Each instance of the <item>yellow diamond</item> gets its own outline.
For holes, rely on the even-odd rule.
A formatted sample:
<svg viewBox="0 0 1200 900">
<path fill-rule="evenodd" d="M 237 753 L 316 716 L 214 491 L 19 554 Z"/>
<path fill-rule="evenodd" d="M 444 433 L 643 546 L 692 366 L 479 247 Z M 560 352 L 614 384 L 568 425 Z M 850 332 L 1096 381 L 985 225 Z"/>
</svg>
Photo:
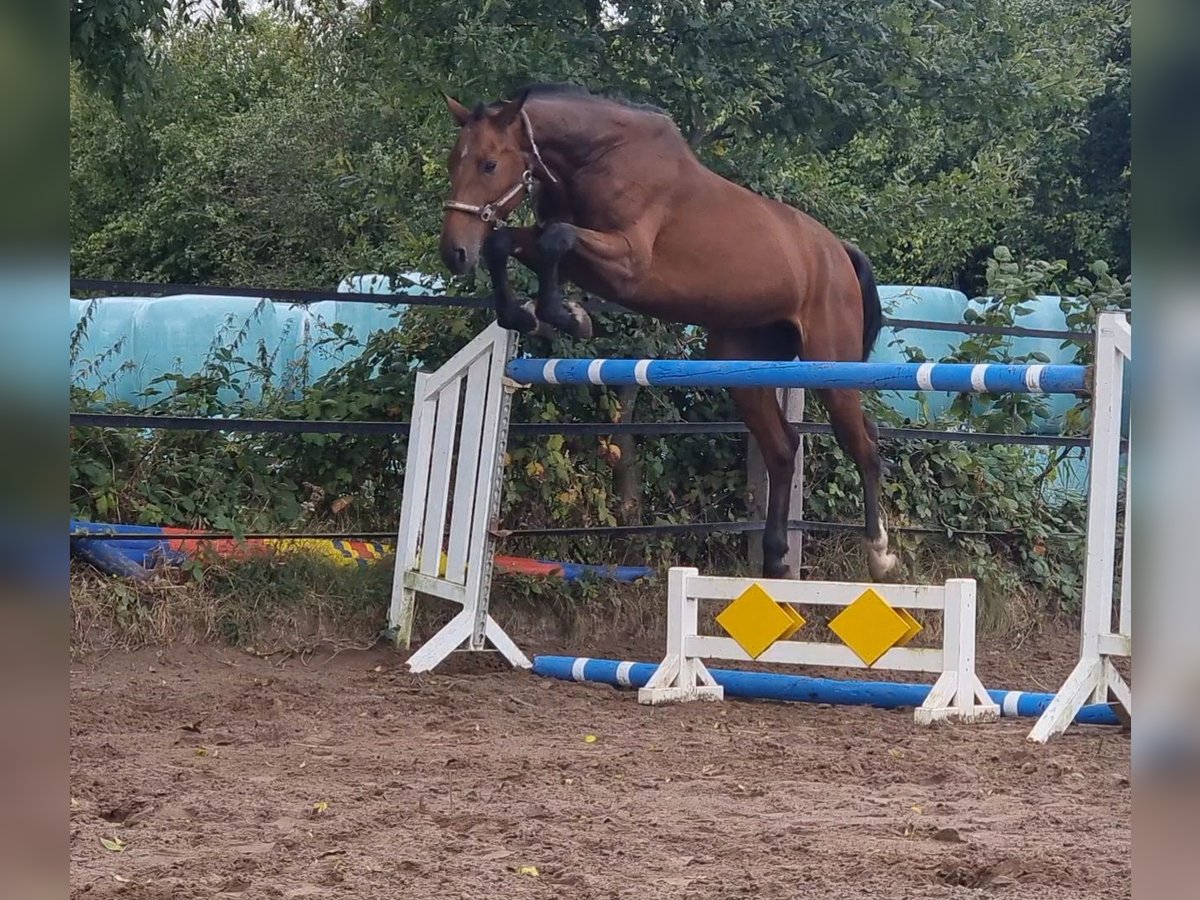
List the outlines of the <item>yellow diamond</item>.
<svg viewBox="0 0 1200 900">
<path fill-rule="evenodd" d="M 756 659 L 778 640 L 794 634 L 804 623 L 804 619 L 787 605 L 778 603 L 758 584 L 753 584 L 717 615 L 716 621 L 752 659 Z"/>
<path fill-rule="evenodd" d="M 914 637 L 921 631 L 923 626 L 906 610 L 893 608 L 896 613 L 904 620 L 907 626 L 907 631 L 897 640 L 893 646 L 902 647 L 908 644 L 910 640 Z"/>
<path fill-rule="evenodd" d="M 902 640 L 910 639 L 916 632 L 909 633 L 912 626 L 917 624 L 910 615 L 906 618 L 893 609 L 875 590 L 868 588 L 865 592 L 828 623 L 829 627 L 867 666 L 871 666 L 888 650 Z"/>
<path fill-rule="evenodd" d="M 790 604 L 777 604 L 792 621 L 792 624 L 778 640 L 788 640 L 794 636 L 807 622 Z"/>
</svg>

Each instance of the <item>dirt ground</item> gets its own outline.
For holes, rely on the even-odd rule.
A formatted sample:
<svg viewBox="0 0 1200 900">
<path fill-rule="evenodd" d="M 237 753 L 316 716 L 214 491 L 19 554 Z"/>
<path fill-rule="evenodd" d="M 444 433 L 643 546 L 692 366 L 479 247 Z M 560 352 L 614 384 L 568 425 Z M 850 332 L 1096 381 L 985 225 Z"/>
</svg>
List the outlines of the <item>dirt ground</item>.
<svg viewBox="0 0 1200 900">
<path fill-rule="evenodd" d="M 909 712 L 731 701 L 656 708 L 639 707 L 634 692 L 554 681 L 502 668 L 489 656 L 457 660 L 444 673 L 414 678 L 389 649 L 277 661 L 226 648 L 170 649 L 79 660 L 72 666 L 71 815 L 72 897 L 133 898 L 638 898 L 1114 898 L 1131 896 L 1130 738 L 1116 729 L 1074 729 L 1043 748 L 1024 741 L 1032 719 L 1006 719 L 997 725 L 917 728 Z M 979 670 L 988 686 L 1051 691 L 1069 668 L 1075 642 L 1064 634 L 983 655 Z M 651 660 L 657 654 L 648 645 L 594 650 L 590 655 Z"/>
</svg>

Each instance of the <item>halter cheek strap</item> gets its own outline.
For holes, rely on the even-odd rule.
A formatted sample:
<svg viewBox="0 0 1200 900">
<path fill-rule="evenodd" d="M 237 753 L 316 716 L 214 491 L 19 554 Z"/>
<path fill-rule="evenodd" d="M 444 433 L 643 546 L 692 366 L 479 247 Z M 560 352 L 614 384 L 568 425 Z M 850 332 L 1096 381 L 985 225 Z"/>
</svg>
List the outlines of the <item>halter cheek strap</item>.
<svg viewBox="0 0 1200 900">
<path fill-rule="evenodd" d="M 478 216 L 483 222 L 497 226 L 503 223 L 509 214 L 519 208 L 519 204 L 507 212 L 502 212 L 502 208 L 523 191 L 529 196 L 535 181 L 533 168 L 529 167 L 523 172 L 520 180 L 503 195 L 490 203 L 479 205 L 451 199 L 443 203 L 445 209 L 463 212 Z M 520 114 L 530 143 L 533 157 L 540 168 L 552 182 L 557 183 L 557 179 L 543 161 L 527 113 L 522 109 Z"/>
</svg>

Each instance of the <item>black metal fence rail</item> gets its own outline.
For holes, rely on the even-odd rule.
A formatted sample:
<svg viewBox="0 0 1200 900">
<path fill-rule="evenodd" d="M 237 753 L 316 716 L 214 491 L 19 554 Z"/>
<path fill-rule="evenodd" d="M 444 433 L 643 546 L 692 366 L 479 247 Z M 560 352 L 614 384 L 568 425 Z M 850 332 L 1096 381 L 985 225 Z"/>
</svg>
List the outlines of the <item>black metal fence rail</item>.
<svg viewBox="0 0 1200 900">
<path fill-rule="evenodd" d="M 741 534 L 764 530 L 764 521 L 727 522 L 723 521 L 619 526 L 544 527 L 499 529 L 494 532 L 498 538 L 531 537 L 626 537 L 723 533 Z M 201 542 L 233 540 L 353 540 L 386 543 L 395 542 L 397 532 L 256 532 L 237 535 L 228 532 L 186 531 L 152 534 L 103 531 L 104 525 L 98 523 L 87 530 L 68 532 L 71 539 L 131 542 L 160 542 L 166 540 L 185 540 Z M 1019 538 L 1020 533 L 994 530 L 969 530 L 927 526 L 892 526 L 888 531 L 909 534 L 1005 538 Z M 862 534 L 862 523 L 837 523 L 794 520 L 788 522 L 788 530 L 812 533 L 845 533 Z M 1045 533 L 1044 538 L 1057 539 L 1083 538 L 1083 532 Z"/>
<path fill-rule="evenodd" d="M 488 298 L 456 297 L 424 294 L 420 295 L 344 292 L 307 289 L 281 289 L 115 280 L 71 278 L 71 292 L 104 295 L 165 296 L 189 294 L 254 298 L 303 304 L 326 301 L 368 303 L 385 306 L 423 306 L 485 309 L 492 305 Z M 1086 343 L 1094 341 L 1094 335 L 1088 331 L 1037 329 L 1020 327 L 941 322 L 884 316 L 884 325 L 898 330 L 912 329 L 1050 339 Z M 591 312 L 631 313 L 627 309 L 606 301 L 592 299 L 583 304 Z"/>
<path fill-rule="evenodd" d="M 487 298 L 361 293 L 72 278 L 71 292 L 106 295 L 164 296 L 190 294 L 245 297 L 303 304 L 324 301 L 368 303 L 384 306 L 420 306 L 486 309 L 492 304 Z M 408 433 L 410 423 L 387 421 L 326 421 L 283 419 L 219 419 L 199 417 L 72 412 L 69 419 L 72 427 L 135 428 L 240 433 L 311 433 L 403 436 Z M 509 428 L 515 436 L 736 434 L 748 432 L 743 422 L 661 422 L 651 423 L 513 423 Z M 708 533 L 744 533 L 761 531 L 763 521 L 743 522 L 704 522 L 626 526 L 604 526 L 504 529 L 500 537 L 616 537 Z M 880 427 L 880 436 L 887 439 L 955 441 L 970 444 L 1006 444 L 1069 448 L 1088 447 L 1088 437 L 1001 434 L 909 428 Z M 394 541 L 394 532 L 290 533 L 247 533 L 185 532 L 155 535 L 85 532 L 71 532 L 71 538 L 99 540 L 176 540 L 211 541 L 235 539 L 308 539 Z M 1085 343 L 1095 340 L 1091 332 L 941 322 L 885 317 L 885 327 L 1052 339 Z M 899 533 L 955 536 L 1013 538 L 1009 532 L 918 526 L 893 527 Z M 859 524 L 791 521 L 788 529 L 814 533 L 862 532 Z M 625 308 L 603 301 L 591 300 L 584 304 L 592 312 L 629 313 Z M 829 424 L 804 422 L 794 424 L 802 434 L 831 434 Z M 1047 538 L 1075 539 L 1080 533 L 1047 534 Z"/>
<path fill-rule="evenodd" d="M 72 412 L 69 423 L 74 427 L 141 428 L 160 430 L 189 430 L 213 432 L 294 434 L 305 433 L 407 436 L 411 423 L 388 421 L 324 421 L 289 419 L 221 419 L 194 417 Z M 517 436 L 607 436 L 626 435 L 639 436 L 740 434 L 749 431 L 743 422 L 720 422 L 592 423 L 511 423 L 510 434 Z M 1005 444 L 1035 446 L 1080 448 L 1089 446 L 1090 438 L 1078 436 L 1012 434 L 909 428 L 879 427 L 880 436 L 887 439 L 952 441 L 970 444 L 997 445 Z M 792 424 L 803 434 L 832 434 L 832 427 L 824 423 L 800 422 Z"/>
</svg>

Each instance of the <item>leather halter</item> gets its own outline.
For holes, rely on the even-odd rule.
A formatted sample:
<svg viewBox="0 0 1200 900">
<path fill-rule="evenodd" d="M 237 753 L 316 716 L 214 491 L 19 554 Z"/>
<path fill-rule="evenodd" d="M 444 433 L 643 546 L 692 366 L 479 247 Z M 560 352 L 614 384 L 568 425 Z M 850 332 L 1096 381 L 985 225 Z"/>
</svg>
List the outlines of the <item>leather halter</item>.
<svg viewBox="0 0 1200 900">
<path fill-rule="evenodd" d="M 502 208 L 524 190 L 527 199 L 535 183 L 533 166 L 525 169 L 520 180 L 499 198 L 487 204 L 479 205 L 451 199 L 444 202 L 443 207 L 448 210 L 459 211 L 478 216 L 483 222 L 490 224 L 494 228 L 502 224 L 507 217 L 519 207 L 520 203 L 507 212 L 501 212 Z M 543 161 L 527 114 L 522 108 L 520 115 L 530 142 L 533 157 L 542 170 L 551 181 L 557 183 L 557 179 Z"/>
</svg>

